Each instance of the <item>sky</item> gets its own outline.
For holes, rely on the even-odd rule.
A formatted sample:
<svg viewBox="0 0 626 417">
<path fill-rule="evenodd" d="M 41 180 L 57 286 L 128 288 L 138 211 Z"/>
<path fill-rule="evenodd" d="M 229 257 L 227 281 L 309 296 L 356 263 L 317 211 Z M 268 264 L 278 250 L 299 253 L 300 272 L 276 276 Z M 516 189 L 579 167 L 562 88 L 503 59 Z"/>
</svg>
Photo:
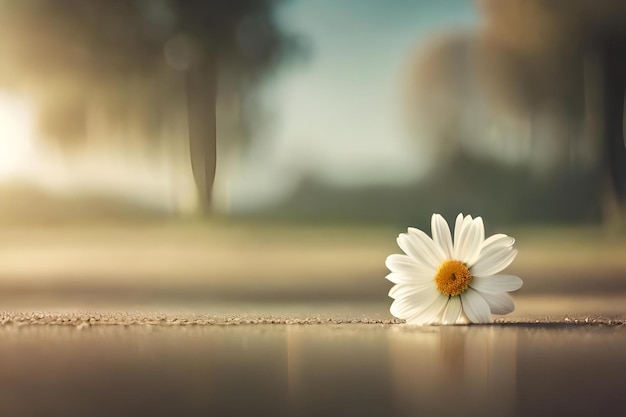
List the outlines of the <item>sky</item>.
<svg viewBox="0 0 626 417">
<path fill-rule="evenodd" d="M 271 116 L 261 129 L 252 129 L 251 146 L 240 161 L 222 163 L 224 170 L 220 174 L 220 160 L 233 160 L 218 156 L 218 175 L 215 190 L 216 209 L 229 212 L 249 211 L 277 204 L 295 190 L 302 179 L 310 179 L 336 186 L 388 185 L 412 182 L 425 172 L 425 162 L 415 138 L 411 138 L 404 123 L 402 106 L 403 80 L 420 45 L 437 33 L 477 25 L 477 14 L 472 0 L 289 0 L 281 3 L 276 16 L 279 25 L 303 41 L 306 52 L 304 58 L 288 61 L 260 88 L 261 107 Z M 193 211 L 197 201 L 189 166 L 180 172 L 164 157 L 147 164 L 144 157 L 129 151 L 121 154 L 98 148 L 70 158 L 58 155 L 37 140 L 34 128 L 35 112 L 27 101 L 0 91 L 0 180 L 18 178 L 57 193 L 80 193 L 88 191 L 135 200 L 147 205 L 173 211 Z"/>
<path fill-rule="evenodd" d="M 232 191 L 233 207 L 239 209 L 274 203 L 287 195 L 304 175 L 329 184 L 340 186 L 399 184 L 413 181 L 424 172 L 425 161 L 421 160 L 417 143 L 410 138 L 403 122 L 402 96 L 403 76 L 407 73 L 411 59 L 424 41 L 438 32 L 476 26 L 478 17 L 472 0 L 429 1 L 425 0 L 296 0 L 284 3 L 278 14 L 278 20 L 285 30 L 302 38 L 310 54 L 302 61 L 283 69 L 262 91 L 263 102 L 275 117 L 268 128 L 256 133 L 249 158 L 240 165 Z"/>
</svg>

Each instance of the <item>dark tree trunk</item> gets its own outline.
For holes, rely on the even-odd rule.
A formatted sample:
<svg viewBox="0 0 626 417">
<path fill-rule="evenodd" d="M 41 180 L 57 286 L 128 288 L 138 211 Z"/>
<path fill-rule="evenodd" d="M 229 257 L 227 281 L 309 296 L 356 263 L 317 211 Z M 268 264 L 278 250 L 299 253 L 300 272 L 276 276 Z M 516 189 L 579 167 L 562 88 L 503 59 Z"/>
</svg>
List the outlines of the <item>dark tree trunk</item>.
<svg viewBox="0 0 626 417">
<path fill-rule="evenodd" d="M 605 102 L 604 107 L 605 119 L 604 134 L 606 142 L 606 155 L 612 181 L 617 195 L 622 202 L 626 202 L 626 145 L 624 139 L 624 107 L 626 80 L 626 43 L 622 41 L 618 42 L 612 41 L 607 43 L 604 53 L 604 88 Z"/>
<path fill-rule="evenodd" d="M 186 73 L 186 87 L 189 143 L 192 172 L 200 200 L 200 209 L 204 212 L 209 212 L 212 204 L 212 193 L 216 169 L 216 114 L 217 76 L 216 63 L 212 60 L 207 60 L 191 67 Z"/>
</svg>

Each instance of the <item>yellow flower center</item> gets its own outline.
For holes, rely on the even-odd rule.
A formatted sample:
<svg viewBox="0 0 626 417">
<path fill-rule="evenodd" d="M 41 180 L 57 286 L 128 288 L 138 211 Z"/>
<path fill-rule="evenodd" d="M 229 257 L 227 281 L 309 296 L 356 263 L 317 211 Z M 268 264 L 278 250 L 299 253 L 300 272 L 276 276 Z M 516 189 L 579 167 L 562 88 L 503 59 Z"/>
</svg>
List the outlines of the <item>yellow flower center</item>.
<svg viewBox="0 0 626 417">
<path fill-rule="evenodd" d="M 466 265 L 457 260 L 447 260 L 440 265 L 434 279 L 436 284 L 437 290 L 441 293 L 448 296 L 456 296 L 461 294 L 466 291 L 472 278 L 472 276 Z"/>
</svg>

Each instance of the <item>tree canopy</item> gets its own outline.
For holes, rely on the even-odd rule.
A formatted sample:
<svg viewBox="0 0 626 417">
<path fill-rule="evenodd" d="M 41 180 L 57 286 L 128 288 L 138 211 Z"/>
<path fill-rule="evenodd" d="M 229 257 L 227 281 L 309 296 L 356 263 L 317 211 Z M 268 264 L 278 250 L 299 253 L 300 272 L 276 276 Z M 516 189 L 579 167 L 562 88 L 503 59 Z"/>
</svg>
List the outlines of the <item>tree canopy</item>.
<svg viewBox="0 0 626 417">
<path fill-rule="evenodd" d="M 230 82 L 224 86 L 236 94 L 257 84 L 287 53 L 296 50 L 294 38 L 283 33 L 275 21 L 274 12 L 278 0 L 19 0 L 0 0 L 0 86 L 28 93 L 38 104 L 40 129 L 48 139 L 72 149 L 85 135 L 85 113 L 89 103 L 96 103 L 122 121 L 128 106 L 129 96 L 144 94 L 148 105 L 154 107 L 153 121 L 159 119 L 158 101 L 167 101 L 172 92 L 172 77 L 182 77 L 189 123 L 189 135 L 192 169 L 203 198 L 209 201 L 215 166 L 215 118 L 218 76 L 227 74 Z"/>
</svg>

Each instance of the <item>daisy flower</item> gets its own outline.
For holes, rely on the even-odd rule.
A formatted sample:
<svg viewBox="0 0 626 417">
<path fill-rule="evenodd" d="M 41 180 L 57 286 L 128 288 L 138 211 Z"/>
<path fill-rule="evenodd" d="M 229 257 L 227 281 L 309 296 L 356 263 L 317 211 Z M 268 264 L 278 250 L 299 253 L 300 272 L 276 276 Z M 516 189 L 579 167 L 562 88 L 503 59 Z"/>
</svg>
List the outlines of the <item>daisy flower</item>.
<svg viewBox="0 0 626 417">
<path fill-rule="evenodd" d="M 396 317 L 406 320 L 407 324 L 427 325 L 433 324 L 491 323 L 491 314 L 507 314 L 514 310 L 513 301 L 507 292 L 518 290 L 524 282 L 517 276 L 497 274 L 512 263 L 518 251 L 513 248 L 514 239 L 504 234 L 496 234 L 486 239 L 482 217 L 457 215 L 453 240 L 447 221 L 440 214 L 433 214 L 431 222 L 432 238 L 422 231 L 414 228 L 408 228 L 408 232 L 398 235 L 397 243 L 406 254 L 393 254 L 386 258 L 386 265 L 391 272 L 385 277 L 395 284 L 388 294 L 394 300 L 389 311 Z"/>
</svg>

